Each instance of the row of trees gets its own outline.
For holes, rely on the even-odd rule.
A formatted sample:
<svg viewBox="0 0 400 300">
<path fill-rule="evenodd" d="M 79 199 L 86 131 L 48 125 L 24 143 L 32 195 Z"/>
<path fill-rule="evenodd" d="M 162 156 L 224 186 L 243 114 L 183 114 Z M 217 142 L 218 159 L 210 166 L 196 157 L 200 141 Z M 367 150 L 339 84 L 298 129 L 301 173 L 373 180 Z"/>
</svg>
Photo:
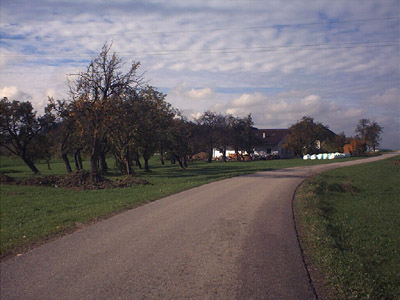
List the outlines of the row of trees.
<svg viewBox="0 0 400 300">
<path fill-rule="evenodd" d="M 306 154 L 313 154 L 323 152 L 341 152 L 345 143 L 345 139 L 344 133 L 337 135 L 330 130 L 329 127 L 319 122 L 316 122 L 312 117 L 304 116 L 301 120 L 289 128 L 289 134 L 285 140 L 284 147 L 293 151 L 295 156 L 300 156 Z"/>
<path fill-rule="evenodd" d="M 256 139 L 252 120 L 250 115 L 245 118 L 237 118 L 230 115 L 224 116 L 207 110 L 196 122 L 190 122 L 163 100 L 165 96 L 150 86 L 140 90 L 138 95 L 131 95 L 114 107 L 114 115 L 105 111 L 96 114 L 93 108 L 77 109 L 76 106 L 82 104 L 71 101 L 49 99 L 49 103 L 43 116 L 37 116 L 29 102 L 10 101 L 6 98 L 0 99 L 1 121 L 1 134 L 0 145 L 7 149 L 9 153 L 19 156 L 34 173 L 39 173 L 34 163 L 41 158 L 47 161 L 59 154 L 65 164 L 67 172 L 72 172 L 69 157 L 73 156 L 76 170 L 82 169 L 82 152 L 89 156 L 93 180 L 98 180 L 101 173 L 106 173 L 108 168 L 106 161 L 106 156 L 113 155 L 117 165 L 123 173 L 131 174 L 133 163 L 142 168 L 139 157 L 144 160 L 144 169 L 149 170 L 148 160 L 155 152 L 159 152 L 162 165 L 166 158 L 177 161 L 182 168 L 187 167 L 187 157 L 201 151 L 208 151 L 210 163 L 213 149 L 217 148 L 224 153 L 229 148 L 234 148 L 239 159 L 242 151 L 252 152 Z M 95 122 L 91 114 L 109 116 L 104 119 L 100 118 Z M 105 124 L 97 124 L 100 120 Z"/>
<path fill-rule="evenodd" d="M 384 128 L 377 123 L 376 121 L 372 121 L 372 122 L 368 119 L 362 118 L 364 119 L 360 119 L 357 125 L 355 130 L 356 136 L 355 138 L 365 142 L 366 146 L 368 146 L 373 149 L 374 152 L 379 144 L 380 138 L 381 133 L 382 133 Z"/>
<path fill-rule="evenodd" d="M 375 121 L 371 121 L 367 119 L 360 119 L 355 129 L 356 137 L 346 137 L 344 133 L 336 134 L 331 131 L 328 126 L 316 121 L 307 115 L 298 122 L 289 128 L 289 134 L 287 137 L 283 146 L 293 151 L 296 157 L 306 154 L 312 154 L 328 152 L 342 152 L 345 144 L 349 144 L 353 140 L 357 140 L 363 145 L 363 151 L 365 151 L 368 145 L 374 151 L 379 144 L 380 136 L 384 129 Z"/>
<path fill-rule="evenodd" d="M 89 158 L 92 181 L 98 182 L 102 173 L 107 172 L 106 157 L 112 154 L 115 158 L 117 166 L 125 173 L 131 174 L 133 163 L 141 167 L 139 158 L 143 158 L 145 170 L 149 170 L 149 158 L 158 151 L 163 164 L 166 155 L 179 163 L 182 168 L 187 167 L 186 156 L 202 150 L 208 150 L 210 163 L 213 148 L 218 147 L 225 152 L 228 147 L 233 147 L 238 154 L 240 150 L 251 150 L 254 146 L 255 137 L 251 116 L 240 118 L 218 114 L 207 111 L 196 122 L 190 122 L 185 118 L 165 100 L 166 95 L 158 91 L 153 87 L 143 83 L 143 76 L 138 74 L 140 63 L 133 62 L 127 72 L 122 72 L 123 62 L 114 54 L 110 54 L 110 46 L 105 44 L 99 56 L 93 59 L 85 71 L 69 76 L 68 84 L 70 96 L 68 100 L 50 99 L 43 116 L 37 116 L 29 102 L 10 101 L 4 97 L 0 102 L 0 128 L 1 132 L 0 145 L 15 155 L 19 156 L 34 173 L 39 172 L 33 163 L 38 159 L 49 159 L 57 153 L 62 157 L 68 172 L 72 171 L 68 156 L 73 156 L 76 169 L 82 169 L 81 152 L 86 153 Z"/>
</svg>

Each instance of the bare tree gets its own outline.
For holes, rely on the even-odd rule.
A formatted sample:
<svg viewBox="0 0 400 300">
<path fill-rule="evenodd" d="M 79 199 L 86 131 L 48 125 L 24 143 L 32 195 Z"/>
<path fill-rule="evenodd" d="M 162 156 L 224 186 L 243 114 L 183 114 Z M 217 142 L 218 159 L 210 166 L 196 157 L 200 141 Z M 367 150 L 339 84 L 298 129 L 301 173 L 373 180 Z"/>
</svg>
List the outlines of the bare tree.
<svg viewBox="0 0 400 300">
<path fill-rule="evenodd" d="M 76 121 L 77 128 L 81 136 L 86 136 L 90 141 L 90 162 L 91 178 L 93 182 L 98 182 L 100 178 L 99 162 L 107 137 L 119 116 L 117 114 L 119 104 L 124 96 L 139 85 L 142 79 L 142 77 L 136 73 L 141 63 L 133 62 L 126 73 L 122 72 L 123 64 L 121 59 L 117 57 L 115 53 L 110 53 L 111 46 L 106 43 L 98 57 L 93 58 L 86 70 L 74 75 L 70 75 L 68 82 L 70 90 L 72 109 L 72 113 Z"/>
</svg>

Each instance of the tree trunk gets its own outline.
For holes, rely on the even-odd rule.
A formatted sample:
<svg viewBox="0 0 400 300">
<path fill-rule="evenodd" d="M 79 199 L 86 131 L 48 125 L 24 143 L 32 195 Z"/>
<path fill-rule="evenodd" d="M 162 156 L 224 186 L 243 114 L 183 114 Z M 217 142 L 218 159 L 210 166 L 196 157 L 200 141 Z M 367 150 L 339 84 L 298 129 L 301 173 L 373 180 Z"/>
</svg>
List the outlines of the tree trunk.
<svg viewBox="0 0 400 300">
<path fill-rule="evenodd" d="M 160 150 L 160 160 L 162 165 L 164 165 L 165 164 L 164 159 L 164 151 L 162 150 Z"/>
<path fill-rule="evenodd" d="M 135 160 L 135 162 L 136 166 L 140 169 L 142 169 L 142 165 L 141 165 L 139 157 L 137 156 Z"/>
<path fill-rule="evenodd" d="M 100 173 L 98 167 L 98 157 L 96 153 L 92 153 L 90 157 L 90 167 L 91 181 L 94 183 L 99 183 L 100 181 Z"/>
<path fill-rule="evenodd" d="M 149 159 L 147 150 L 143 150 L 142 154 L 144 161 L 144 167 L 145 171 L 149 171 L 150 170 L 149 167 Z"/>
<path fill-rule="evenodd" d="M 129 149 L 128 149 L 125 154 L 125 163 L 127 175 L 131 175 L 132 174 L 132 170 L 130 160 L 130 154 Z"/>
<path fill-rule="evenodd" d="M 237 161 L 240 161 L 239 153 L 238 149 L 235 149 L 236 157 Z"/>
<path fill-rule="evenodd" d="M 83 164 L 80 152 L 79 151 L 78 157 L 78 161 L 80 169 L 83 170 Z"/>
<path fill-rule="evenodd" d="M 66 169 L 67 173 L 71 173 L 72 171 L 71 167 L 67 154 L 63 153 L 61 153 L 61 156 L 64 162 Z"/>
<path fill-rule="evenodd" d="M 91 181 L 94 183 L 99 183 L 100 181 L 100 175 L 98 163 L 99 163 L 100 142 L 97 138 L 96 138 L 95 138 L 93 142 L 93 147 L 92 152 L 90 158 L 90 167 Z"/>
<path fill-rule="evenodd" d="M 140 169 L 142 169 L 142 164 L 141 166 L 139 153 L 140 152 L 136 151 L 134 157 L 135 161 L 135 165 Z"/>
<path fill-rule="evenodd" d="M 81 147 L 77 149 L 74 154 L 74 158 L 75 166 L 76 170 L 79 170 L 83 169 L 82 161 L 81 157 L 80 152 L 83 148 Z"/>
<path fill-rule="evenodd" d="M 212 161 L 213 149 L 211 143 L 209 149 L 208 163 L 211 163 Z"/>
<path fill-rule="evenodd" d="M 185 168 L 182 163 L 182 162 L 181 158 L 177 155 L 175 155 L 175 157 L 178 162 L 180 167 L 183 169 Z"/>
<path fill-rule="evenodd" d="M 33 162 L 24 155 L 21 155 L 21 157 L 24 162 L 30 169 L 34 174 L 38 174 L 39 172 L 39 171 L 36 167 Z"/>
<path fill-rule="evenodd" d="M 132 169 L 130 164 L 129 161 L 125 161 L 126 173 L 127 175 L 131 175 L 132 173 Z"/>
<path fill-rule="evenodd" d="M 103 174 L 107 174 L 108 170 L 108 166 L 106 161 L 106 157 L 105 153 L 101 153 L 99 157 L 100 159 L 101 173 Z"/>
<path fill-rule="evenodd" d="M 226 153 L 226 149 L 224 146 L 223 151 L 223 157 L 222 158 L 225 163 L 227 160 Z"/>
<path fill-rule="evenodd" d="M 51 170 L 50 163 L 50 159 L 45 159 L 48 169 L 49 170 Z"/>
<path fill-rule="evenodd" d="M 75 168 L 78 172 L 80 169 L 79 164 L 77 158 L 77 154 L 75 151 L 74 156 L 74 160 Z"/>
<path fill-rule="evenodd" d="M 187 160 L 187 155 L 184 155 L 183 158 L 183 163 L 186 169 L 188 167 Z"/>
</svg>

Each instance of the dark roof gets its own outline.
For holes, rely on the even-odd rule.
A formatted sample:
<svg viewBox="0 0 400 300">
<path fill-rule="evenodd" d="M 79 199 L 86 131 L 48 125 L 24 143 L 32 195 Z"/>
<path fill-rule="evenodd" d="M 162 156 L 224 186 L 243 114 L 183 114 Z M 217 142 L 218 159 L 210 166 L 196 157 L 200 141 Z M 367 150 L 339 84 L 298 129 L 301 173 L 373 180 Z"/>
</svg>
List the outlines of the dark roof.
<svg viewBox="0 0 400 300">
<path fill-rule="evenodd" d="M 289 133 L 289 129 L 257 129 L 257 133 L 256 134 L 261 143 L 265 145 L 278 145 Z"/>
</svg>

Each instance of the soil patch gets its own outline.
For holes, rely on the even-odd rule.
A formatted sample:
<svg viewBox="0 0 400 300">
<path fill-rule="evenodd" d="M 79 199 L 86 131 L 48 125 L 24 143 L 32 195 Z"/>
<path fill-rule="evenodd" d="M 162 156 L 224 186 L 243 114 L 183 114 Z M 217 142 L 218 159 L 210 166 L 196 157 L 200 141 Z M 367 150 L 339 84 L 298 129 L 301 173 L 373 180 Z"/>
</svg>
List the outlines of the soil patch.
<svg viewBox="0 0 400 300">
<path fill-rule="evenodd" d="M 396 160 L 391 163 L 393 165 L 395 165 L 400 166 L 400 160 Z"/>
<path fill-rule="evenodd" d="M 4 184 L 2 183 L 4 183 L 8 184 L 14 182 L 15 180 L 13 178 L 6 175 L 2 173 L 0 173 L 0 183 Z"/>
<path fill-rule="evenodd" d="M 123 179 L 113 181 L 107 178 L 101 177 L 99 183 L 93 183 L 91 180 L 89 171 L 78 171 L 63 175 L 53 175 L 37 177 L 32 177 L 25 179 L 15 179 L 4 174 L 0 174 L 0 183 L 20 185 L 40 186 L 57 187 L 62 187 L 81 190 L 94 189 L 105 189 L 112 188 L 129 187 L 137 185 L 144 185 L 151 184 L 147 181 L 131 176 L 127 176 Z"/>
</svg>

